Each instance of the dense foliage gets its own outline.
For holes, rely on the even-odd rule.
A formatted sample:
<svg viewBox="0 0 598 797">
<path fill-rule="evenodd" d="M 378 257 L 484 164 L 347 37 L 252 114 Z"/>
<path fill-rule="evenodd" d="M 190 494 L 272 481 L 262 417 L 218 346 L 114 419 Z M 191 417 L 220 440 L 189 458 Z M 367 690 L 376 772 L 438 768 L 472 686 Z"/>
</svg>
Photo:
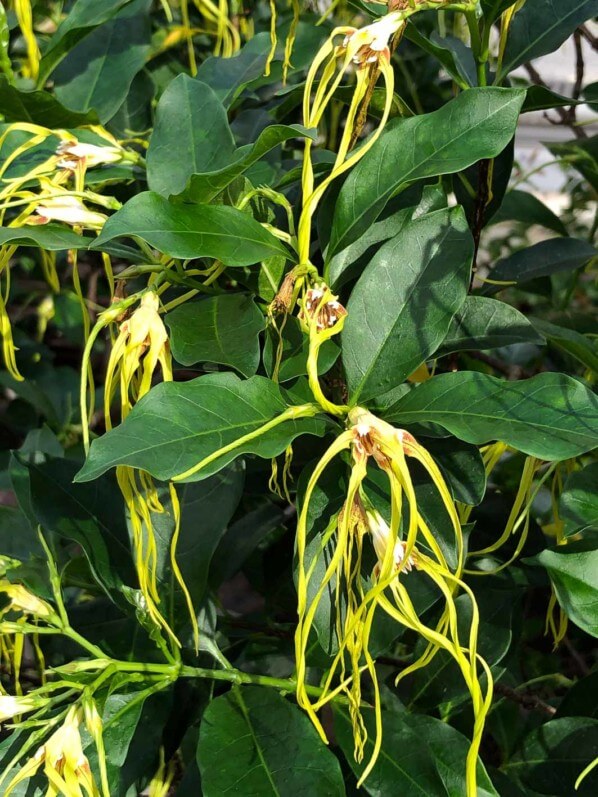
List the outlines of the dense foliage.
<svg viewBox="0 0 598 797">
<path fill-rule="evenodd" d="M 3 402 L 0 527 L 0 789 L 3 795 L 263 795 L 451 797 L 598 794 L 598 461 L 595 234 L 598 150 L 576 111 L 598 95 L 584 80 L 584 47 L 597 47 L 587 22 L 598 13 L 598 0 L 402 0 L 309 4 L 236 0 L 13 0 L 0 6 L 0 314 Z M 550 151 L 568 173 L 568 206 L 560 218 L 530 190 L 514 159 L 514 135 L 521 115 L 542 110 L 567 133 Z M 572 37 L 577 58 L 574 97 L 556 95 L 531 63 Z M 511 74 L 524 65 L 531 82 Z"/>
</svg>

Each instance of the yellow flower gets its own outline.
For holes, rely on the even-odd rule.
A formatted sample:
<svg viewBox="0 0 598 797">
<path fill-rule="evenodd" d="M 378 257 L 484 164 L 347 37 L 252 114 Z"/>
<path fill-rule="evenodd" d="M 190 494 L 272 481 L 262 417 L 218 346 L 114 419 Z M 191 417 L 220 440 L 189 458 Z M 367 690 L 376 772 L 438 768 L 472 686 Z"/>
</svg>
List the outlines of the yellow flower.
<svg viewBox="0 0 598 797">
<path fill-rule="evenodd" d="M 389 43 L 393 35 L 405 24 L 398 13 L 386 15 L 375 22 L 360 29 L 356 29 L 346 35 L 343 44 L 347 57 L 357 64 L 364 65 L 378 62 L 383 55 L 388 62 L 390 58 Z"/>
<path fill-rule="evenodd" d="M 108 365 L 105 387 L 105 410 L 108 427 L 110 429 L 110 406 L 117 376 L 120 382 L 121 413 L 124 419 L 134 403 L 149 391 L 154 371 L 160 362 L 164 381 L 172 381 L 172 368 L 167 331 L 158 311 L 160 303 L 158 295 L 151 291 L 144 294 L 139 307 L 121 324 L 119 334 L 113 346 Z"/>
<path fill-rule="evenodd" d="M 67 797 L 99 797 L 100 793 L 94 781 L 88 760 L 83 752 L 79 728 L 81 709 L 77 706 L 72 706 L 69 710 L 64 722 L 37 751 L 33 757 L 25 764 L 9 784 L 4 797 L 8 797 L 19 783 L 34 776 L 42 765 L 49 784 L 47 795 L 63 795 Z"/>
<path fill-rule="evenodd" d="M 17 584 L 13 584 L 7 581 L 0 581 L 0 594 L 6 595 L 9 599 L 9 604 L 0 612 L 3 614 L 11 610 L 20 612 L 31 615 L 37 618 L 53 622 L 59 620 L 51 605 L 42 600 L 27 590 L 23 585 Z"/>
<path fill-rule="evenodd" d="M 62 140 L 55 153 L 61 158 L 57 164 L 58 168 L 74 171 L 82 161 L 85 167 L 90 168 L 100 165 L 119 162 L 123 159 L 125 151 L 119 146 L 99 146 L 80 142 L 76 140 Z"/>
<path fill-rule="evenodd" d="M 377 573 L 379 573 L 386 556 L 388 548 L 392 543 L 390 527 L 377 510 L 371 510 L 366 512 L 368 520 L 369 529 L 372 535 L 373 546 L 378 560 Z M 395 570 L 400 569 L 402 564 L 405 559 L 405 543 L 400 540 L 396 540 L 393 547 L 392 559 Z M 416 564 L 414 552 L 411 553 L 402 569 L 407 572 L 410 572 Z"/>
<path fill-rule="evenodd" d="M 44 706 L 49 702 L 47 699 L 30 695 L 22 696 L 0 695 L 0 722 L 3 722 L 20 714 L 28 713 Z"/>
<path fill-rule="evenodd" d="M 79 226 L 91 229 L 100 229 L 104 224 L 107 218 L 105 214 L 89 210 L 79 198 L 68 196 L 45 199 L 43 204 L 37 205 L 34 210 L 36 216 L 31 216 L 26 220 L 26 224 L 44 224 L 54 221 L 64 222 L 73 226 Z"/>
</svg>

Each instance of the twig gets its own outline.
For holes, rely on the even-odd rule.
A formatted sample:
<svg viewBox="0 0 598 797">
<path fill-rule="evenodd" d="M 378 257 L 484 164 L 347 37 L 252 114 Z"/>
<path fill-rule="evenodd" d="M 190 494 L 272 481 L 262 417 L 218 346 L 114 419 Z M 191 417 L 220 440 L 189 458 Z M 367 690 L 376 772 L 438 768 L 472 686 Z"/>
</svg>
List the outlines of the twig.
<svg viewBox="0 0 598 797">
<path fill-rule="evenodd" d="M 587 133 L 577 124 L 576 115 L 576 108 L 574 104 L 569 109 L 561 108 L 554 108 L 555 111 L 560 118 L 560 121 L 554 121 L 546 111 L 543 115 L 552 125 L 564 125 L 570 128 L 574 134 L 579 139 L 587 139 Z M 578 95 L 573 97 L 577 100 L 581 92 L 585 66 L 584 64 L 580 38 L 578 35 L 576 41 L 577 65 L 576 72 L 577 74 L 575 86 L 576 91 L 579 83 Z M 524 66 L 532 82 L 536 85 L 549 89 L 549 87 L 535 68 L 531 63 L 526 63 Z"/>
<path fill-rule="evenodd" d="M 582 36 L 587 40 L 594 50 L 598 50 L 598 37 L 594 36 L 584 24 L 579 29 Z"/>
<path fill-rule="evenodd" d="M 490 194 L 491 166 L 491 162 L 488 158 L 478 162 L 478 186 L 475 201 L 473 222 L 474 254 L 472 272 L 472 285 L 477 269 L 477 259 L 480 245 L 481 235 L 484 225 L 486 209 L 489 203 Z"/>
<path fill-rule="evenodd" d="M 519 693 L 517 690 L 497 682 L 494 686 L 495 694 L 517 703 L 523 708 L 527 710 L 535 710 L 540 711 L 547 715 L 553 717 L 556 713 L 557 709 L 545 702 L 535 695 L 528 693 Z"/>
</svg>

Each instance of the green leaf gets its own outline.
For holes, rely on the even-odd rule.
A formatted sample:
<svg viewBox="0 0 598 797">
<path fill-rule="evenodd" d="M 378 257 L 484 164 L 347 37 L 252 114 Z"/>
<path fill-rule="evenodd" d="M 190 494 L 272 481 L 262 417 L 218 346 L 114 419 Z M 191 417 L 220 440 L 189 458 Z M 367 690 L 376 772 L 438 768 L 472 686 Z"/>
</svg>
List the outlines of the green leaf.
<svg viewBox="0 0 598 797">
<path fill-rule="evenodd" d="M 145 689 L 124 694 L 110 694 L 106 699 L 103 707 L 102 714 L 104 745 L 106 752 L 107 771 L 111 794 L 121 794 L 121 773 L 132 741 L 140 721 L 146 697 Z M 85 751 L 92 767 L 97 763 L 97 751 L 94 744 L 90 742 Z"/>
<path fill-rule="evenodd" d="M 559 107 L 568 107 L 583 103 L 583 101 L 562 95 L 544 86 L 534 85 L 527 86 L 527 94 L 522 109 L 521 113 L 528 113 L 543 110 L 547 110 Z"/>
<path fill-rule="evenodd" d="M 347 308 L 348 314 L 342 334 L 342 353 L 351 402 L 366 401 L 390 390 L 398 385 L 432 354 L 446 335 L 453 317 L 465 300 L 468 290 L 474 245 L 462 208 L 441 210 L 407 223 L 397 236 L 380 248 L 363 273 L 352 292 Z"/>
<path fill-rule="evenodd" d="M 210 586 L 217 587 L 224 581 L 232 578 L 241 568 L 246 560 L 266 537 L 277 528 L 281 526 L 284 520 L 284 514 L 282 508 L 268 501 L 257 508 L 245 514 L 229 526 L 225 533 L 219 540 L 210 565 Z"/>
<path fill-rule="evenodd" d="M 481 159 L 495 157 L 503 151 L 513 136 L 525 91 L 491 87 L 472 89 L 462 93 L 438 111 L 408 119 L 393 120 L 372 148 L 352 171 L 342 187 L 336 205 L 330 244 L 327 253 L 327 260 L 359 238 L 377 218 L 390 198 L 415 180 L 461 171 Z"/>
<path fill-rule="evenodd" d="M 541 344 L 545 342 L 542 336 L 520 311 L 505 303 L 485 297 L 469 296 L 451 323 L 447 335 L 436 353 L 437 357 L 460 351 L 477 350 L 482 351 L 519 343 L 530 343 Z"/>
<path fill-rule="evenodd" d="M 374 247 L 383 242 L 398 235 L 407 223 L 427 214 L 447 207 L 447 199 L 446 194 L 442 188 L 435 185 L 429 185 L 424 187 L 419 204 L 414 205 L 409 201 L 414 190 L 405 192 L 399 199 L 400 204 L 407 201 L 407 206 L 403 206 L 383 219 L 376 222 L 354 242 L 333 257 L 327 265 L 326 278 L 331 287 L 338 288 L 352 277 L 361 273 L 375 252 Z"/>
<path fill-rule="evenodd" d="M 510 27 L 502 67 L 497 79 L 501 79 L 522 64 L 557 50 L 582 23 L 598 14 L 598 0 L 559 0 L 558 4 L 550 0 L 527 0 L 523 7 L 515 15 Z"/>
<path fill-rule="evenodd" d="M 240 266 L 251 265 L 274 255 L 290 255 L 286 247 L 249 215 L 230 206 L 194 205 L 175 204 L 153 192 L 143 192 L 133 197 L 107 221 L 100 235 L 91 248 L 102 250 L 104 244 L 118 237 L 139 237 L 163 253 L 172 257 L 185 259 L 203 257 L 217 258 L 228 266 Z"/>
<path fill-rule="evenodd" d="M 77 462 L 64 459 L 54 459 L 41 464 L 20 460 L 27 467 L 30 475 L 31 505 L 37 521 L 42 527 L 79 544 L 85 553 L 95 577 L 114 601 L 123 583 L 132 585 L 136 582 L 122 497 L 113 477 L 106 477 L 91 484 L 74 484 L 73 479 L 79 467 Z"/>
<path fill-rule="evenodd" d="M 480 0 L 480 4 L 488 25 L 489 24 L 493 23 L 506 9 L 515 4 L 516 0 Z"/>
<path fill-rule="evenodd" d="M 146 0 L 134 0 L 111 20 L 98 27 L 87 37 L 70 50 L 54 74 L 56 96 L 63 103 L 76 111 L 85 112 L 91 109 L 95 110 L 101 122 L 105 123 L 111 119 L 125 100 L 134 77 L 143 68 L 150 46 L 150 22 L 148 12 L 150 3 Z"/>
<path fill-rule="evenodd" d="M 39 82 L 41 86 L 53 70 L 74 46 L 97 27 L 113 18 L 120 10 L 131 4 L 135 0 L 104 0 L 100 3 L 95 0 L 77 0 L 66 18 L 60 25 L 57 32 L 53 35 L 43 55 L 40 66 Z"/>
<path fill-rule="evenodd" d="M 87 461 L 77 476 L 77 481 L 90 481 L 120 463 L 146 470 L 158 479 L 167 480 L 193 467 L 205 458 L 242 437 L 251 434 L 286 411 L 289 407 L 277 386 L 266 377 L 256 376 L 244 381 L 231 372 L 204 375 L 185 383 L 160 383 L 138 403 L 120 426 L 93 441 Z M 216 472 L 243 453 L 252 453 L 268 459 L 278 455 L 300 434 L 323 435 L 325 422 L 314 417 L 284 421 L 259 437 L 249 440 L 213 461 L 190 479 L 200 480 Z"/>
<path fill-rule="evenodd" d="M 195 606 L 199 606 L 205 592 L 213 555 L 241 498 L 245 481 L 245 470 L 242 462 L 237 462 L 209 478 L 199 482 L 180 485 L 177 490 L 181 508 L 180 532 L 176 548 L 176 559 Z M 174 528 L 171 516 L 155 516 L 160 522 L 155 524 L 158 552 L 157 575 L 164 588 L 165 605 L 172 605 L 175 613 L 173 621 L 175 627 L 188 623 L 188 617 L 182 599 L 175 603 L 173 593 L 178 590 L 178 584 L 174 581 L 171 566 L 171 545 Z"/>
<path fill-rule="evenodd" d="M 309 338 L 302 330 L 299 320 L 295 317 L 288 316 L 280 332 L 269 326 L 263 354 L 264 365 L 267 375 L 271 377 L 274 371 L 280 340 L 282 334 L 282 357 L 277 381 L 283 383 L 307 374 L 307 362 L 309 351 Z M 333 340 L 327 340 L 321 347 L 318 360 L 318 374 L 325 374 L 337 360 L 341 350 Z"/>
<path fill-rule="evenodd" d="M 513 220 L 528 225 L 540 225 L 555 232 L 560 235 L 567 236 L 568 232 L 561 219 L 534 195 L 526 191 L 512 190 L 507 193 L 498 211 L 493 217 L 490 223 L 495 224 Z"/>
<path fill-rule="evenodd" d="M 598 790 L 598 770 L 593 770 L 576 791 L 575 783 L 580 774 L 593 760 L 598 754 L 598 720 L 578 717 L 567 717 L 552 720 L 537 727 L 524 739 L 520 751 L 504 768 L 508 774 L 516 775 L 526 787 L 541 794 L 556 797 L 594 797 Z"/>
<path fill-rule="evenodd" d="M 235 142 L 229 126 L 226 111 L 222 103 L 210 86 L 182 73 L 170 83 L 160 98 L 156 111 L 155 123 L 147 154 L 147 176 L 149 189 L 165 196 L 181 193 L 193 173 L 217 171 L 230 163 L 235 150 Z M 185 153 L 184 157 L 179 156 L 181 152 Z"/>
<path fill-rule="evenodd" d="M 581 239 L 571 238 L 553 238 L 518 251 L 511 255 L 498 261 L 490 273 L 490 279 L 513 284 L 520 284 L 538 278 L 562 272 L 575 270 L 584 266 L 596 255 L 596 249 L 589 243 Z M 489 284 L 483 287 L 483 293 L 494 293 L 510 286 L 493 285 Z"/>
<path fill-rule="evenodd" d="M 4 119 L 8 122 L 26 122 L 52 128 L 77 127 L 81 125 L 98 124 L 97 114 L 93 111 L 82 113 L 70 110 L 61 104 L 53 95 L 46 91 L 23 91 L 10 84 L 5 75 L 0 75 L 0 105 Z"/>
<path fill-rule="evenodd" d="M 86 249 L 95 239 L 76 234 L 71 229 L 55 224 L 35 225 L 19 227 L 0 227 L 0 245 L 11 243 L 17 245 L 38 247 L 46 250 L 55 251 L 71 249 Z"/>
<path fill-rule="evenodd" d="M 429 39 L 417 28 L 413 21 L 409 20 L 405 30 L 405 37 L 415 44 L 415 45 L 436 58 L 461 88 L 466 88 L 477 85 L 476 66 L 472 51 L 460 40 L 454 37 L 441 38 L 435 31 Z"/>
<path fill-rule="evenodd" d="M 470 505 L 478 505 L 483 499 L 486 487 L 486 475 L 482 458 L 478 448 L 455 438 L 429 438 L 426 442 L 426 447 L 440 468 L 455 499 Z"/>
<path fill-rule="evenodd" d="M 262 31 L 249 40 L 237 54 L 229 58 L 210 56 L 199 67 L 197 73 L 197 79 L 207 83 L 217 95 L 225 107 L 229 108 L 245 87 L 251 83 L 263 77 L 267 57 L 270 47 L 270 37 L 268 33 Z"/>
<path fill-rule="evenodd" d="M 436 718 L 395 711 L 385 711 L 383 715 L 383 742 L 379 757 L 362 788 L 372 797 L 428 797 L 461 797 L 466 794 L 465 775 L 465 761 L 470 742 L 452 727 Z M 375 734 L 373 710 L 362 709 L 368 734 L 362 763 L 355 763 L 353 737 L 350 718 L 347 709 L 334 704 L 334 726 L 337 739 L 349 764 L 357 777 L 361 774 L 372 754 Z M 477 770 L 478 782 L 477 797 L 499 797 L 480 761 Z"/>
<path fill-rule="evenodd" d="M 589 531 L 598 531 L 598 494 L 596 490 L 598 483 L 598 463 L 592 463 L 582 470 L 571 473 L 567 479 L 559 503 L 559 514 L 565 522 L 565 536 L 570 537 L 577 534 Z"/>
<path fill-rule="evenodd" d="M 272 125 L 263 130 L 257 138 L 254 144 L 249 144 L 238 149 L 227 158 L 227 163 L 222 168 L 218 168 L 215 163 L 210 164 L 212 168 L 195 169 L 181 195 L 185 201 L 200 202 L 208 202 L 223 190 L 254 164 L 275 147 L 290 139 L 307 137 L 313 140 L 317 135 L 317 131 L 311 131 L 299 125 Z M 179 193 L 174 190 L 170 193 Z M 223 154 L 227 148 L 223 148 Z"/>
<path fill-rule="evenodd" d="M 152 125 L 152 102 L 156 91 L 156 87 L 150 75 L 146 70 L 137 74 L 131 84 L 128 94 L 108 125 L 109 130 L 118 138 L 126 138 L 132 135 L 139 135 L 148 130 Z"/>
<path fill-rule="evenodd" d="M 172 351 L 176 360 L 187 367 L 200 362 L 218 363 L 234 368 L 244 376 L 251 376 L 256 373 L 260 360 L 259 334 L 265 327 L 264 318 L 251 297 L 240 294 L 227 294 L 183 304 L 166 315 L 165 322 L 169 328 Z"/>
<path fill-rule="evenodd" d="M 594 540 L 588 539 L 541 552 L 532 562 L 537 562 L 545 567 L 551 579 L 559 604 L 572 622 L 592 636 L 598 637 L 598 552 Z"/>
<path fill-rule="evenodd" d="M 553 344 L 570 354 L 591 370 L 598 373 L 598 352 L 590 337 L 570 329 L 539 319 L 531 318 L 531 322 L 537 331 Z"/>
<path fill-rule="evenodd" d="M 543 373 L 531 378 L 515 382 L 508 382 L 477 372 L 457 372 L 438 375 L 416 387 L 386 411 L 386 419 L 401 426 L 418 423 L 432 423 L 440 425 L 461 439 L 477 445 L 496 440 L 500 440 L 529 455 L 550 461 L 573 458 L 598 446 L 598 397 L 580 382 L 559 373 Z"/>
<path fill-rule="evenodd" d="M 281 797 L 293 795 L 308 795 L 315 797 L 343 797 L 345 790 L 338 760 L 322 742 L 307 716 L 273 690 L 259 687 L 241 687 L 217 698 L 210 703 L 202 719 L 197 755 L 201 774 L 202 790 L 205 797 L 221 797 L 224 793 L 246 797 L 250 795 Z"/>
<path fill-rule="evenodd" d="M 43 558 L 44 552 L 37 534 L 37 529 L 32 526 L 24 512 L 19 507 L 5 506 L 0 506 L 0 549 L 3 556 L 25 562 L 33 555 Z"/>
<path fill-rule="evenodd" d="M 576 139 L 566 142 L 556 142 L 547 145 L 549 150 L 558 158 L 577 169 L 590 184 L 594 189 L 598 191 L 598 134 L 582 140 Z"/>
</svg>

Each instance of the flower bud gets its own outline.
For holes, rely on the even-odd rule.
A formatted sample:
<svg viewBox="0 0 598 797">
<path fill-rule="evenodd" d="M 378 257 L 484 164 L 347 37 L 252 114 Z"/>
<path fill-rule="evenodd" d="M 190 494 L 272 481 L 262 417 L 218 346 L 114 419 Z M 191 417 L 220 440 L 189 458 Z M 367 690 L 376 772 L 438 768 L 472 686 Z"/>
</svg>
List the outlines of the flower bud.
<svg viewBox="0 0 598 797">
<path fill-rule="evenodd" d="M 74 171 L 80 163 L 84 161 L 85 167 L 92 168 L 99 165 L 120 162 L 123 158 L 124 151 L 121 147 L 115 146 L 100 146 L 78 142 L 76 139 L 71 141 L 67 140 L 62 140 L 55 153 L 61 158 L 58 162 L 58 168 Z"/>
<path fill-rule="evenodd" d="M 378 561 L 378 571 L 383 565 L 387 550 L 391 540 L 391 535 L 389 526 L 377 510 L 366 511 L 375 551 Z M 393 553 L 393 561 L 395 570 L 398 570 L 403 562 L 405 553 L 405 544 L 398 539 L 395 543 Z M 415 565 L 414 555 L 410 555 L 403 568 L 406 572 L 410 572 Z"/>
<path fill-rule="evenodd" d="M 10 610 L 16 611 L 31 615 L 37 618 L 47 620 L 58 619 L 52 607 L 46 602 L 42 600 L 29 591 L 22 585 L 5 581 L 0 583 L 0 594 L 4 594 L 8 597 L 10 602 L 8 607 L 4 609 L 3 613 Z"/>
<path fill-rule="evenodd" d="M 63 222 L 74 226 L 78 225 L 91 229 L 100 229 L 104 224 L 107 218 L 105 214 L 89 210 L 79 198 L 68 196 L 63 196 L 53 199 L 46 199 L 43 204 L 38 205 L 34 211 L 38 216 L 31 216 L 26 220 L 26 224 L 44 224 L 54 221 Z"/>
<path fill-rule="evenodd" d="M 0 695 L 0 723 L 19 715 L 30 712 L 43 707 L 48 704 L 50 699 L 32 695 L 19 696 L 5 695 Z"/>
</svg>

